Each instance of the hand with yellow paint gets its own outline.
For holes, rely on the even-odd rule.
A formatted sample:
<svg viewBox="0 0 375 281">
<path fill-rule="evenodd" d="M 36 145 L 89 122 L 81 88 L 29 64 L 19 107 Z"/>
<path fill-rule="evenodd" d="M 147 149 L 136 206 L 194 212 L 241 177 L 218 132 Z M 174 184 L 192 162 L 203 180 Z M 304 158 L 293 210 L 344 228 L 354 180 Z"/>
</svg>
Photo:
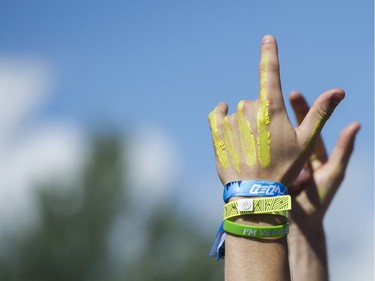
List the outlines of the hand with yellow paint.
<svg viewBox="0 0 375 281">
<path fill-rule="evenodd" d="M 226 103 L 221 103 L 209 114 L 209 118 L 215 153 L 218 174 L 223 184 L 233 181 L 250 179 L 276 181 L 289 186 L 294 182 L 309 157 L 323 127 L 335 108 L 344 97 L 344 91 L 340 89 L 333 89 L 325 92 L 318 97 L 299 127 L 294 128 L 288 117 L 283 99 L 280 80 L 277 46 L 276 40 L 272 36 L 268 35 L 263 38 L 261 46 L 259 70 L 260 88 L 258 100 L 244 100 L 239 102 L 235 113 L 228 116 L 228 107 Z"/>
<path fill-rule="evenodd" d="M 217 172 L 224 185 L 231 181 L 246 180 L 263 180 L 280 182 L 290 187 L 297 178 L 305 164 L 311 155 L 324 125 L 336 107 L 344 97 L 344 91 L 340 89 L 332 89 L 320 95 L 297 128 L 292 125 L 287 114 L 282 94 L 279 71 L 279 65 L 276 40 L 271 35 L 266 35 L 263 39 L 261 46 L 259 70 L 260 88 L 258 100 L 246 100 L 239 102 L 235 113 L 229 116 L 227 103 L 220 103 L 209 115 L 209 119 L 215 153 Z M 285 236 L 274 240 L 262 241 L 237 236 L 227 233 L 225 243 L 225 281 L 233 280 L 237 281 L 246 280 L 290 280 L 290 274 L 288 256 L 288 246 Z M 241 217 L 235 222 L 255 225 L 279 225 L 281 222 L 277 216 L 268 214 Z"/>
<path fill-rule="evenodd" d="M 290 225 L 290 231 L 288 236 L 289 242 L 290 258 L 293 280 L 320 281 L 328 280 L 328 273 L 327 256 L 324 231 L 323 226 L 323 218 L 334 196 L 344 177 L 346 168 L 353 150 L 355 137 L 360 128 L 360 123 L 351 123 L 342 132 L 329 159 L 321 137 L 319 138 L 311 156 L 295 182 L 289 187 L 289 192 L 292 196 L 293 203 L 293 207 L 289 217 Z M 293 108 L 295 112 L 298 123 L 302 122 L 309 109 L 308 105 L 303 97 L 299 92 L 291 93 L 290 100 Z"/>
</svg>

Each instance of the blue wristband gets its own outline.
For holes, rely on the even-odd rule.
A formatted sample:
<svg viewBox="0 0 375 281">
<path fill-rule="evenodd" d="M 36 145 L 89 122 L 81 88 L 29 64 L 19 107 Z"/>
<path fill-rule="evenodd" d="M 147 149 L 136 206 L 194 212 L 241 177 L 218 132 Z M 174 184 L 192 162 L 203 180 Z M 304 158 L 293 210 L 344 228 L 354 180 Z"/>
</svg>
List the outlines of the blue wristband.
<svg viewBox="0 0 375 281">
<path fill-rule="evenodd" d="M 216 257 L 217 262 L 218 261 L 225 256 L 225 238 L 226 234 L 223 228 L 223 222 L 220 226 L 218 231 L 216 235 L 211 249 L 209 255 L 211 257 Z"/>
<path fill-rule="evenodd" d="M 234 181 L 229 183 L 225 185 L 223 195 L 224 202 L 227 203 L 230 198 L 235 196 L 254 197 L 263 196 L 261 197 L 278 196 L 287 195 L 288 193 L 287 187 L 282 184 L 278 182 L 267 181 L 259 180 L 245 180 L 241 181 Z"/>
</svg>

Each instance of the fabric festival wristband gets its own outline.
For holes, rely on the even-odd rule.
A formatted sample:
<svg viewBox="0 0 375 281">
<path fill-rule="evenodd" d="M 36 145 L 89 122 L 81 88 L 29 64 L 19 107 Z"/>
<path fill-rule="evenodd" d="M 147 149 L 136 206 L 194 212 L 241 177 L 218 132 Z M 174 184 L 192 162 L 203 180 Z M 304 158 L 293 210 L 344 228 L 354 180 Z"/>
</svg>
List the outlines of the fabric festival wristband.
<svg viewBox="0 0 375 281">
<path fill-rule="evenodd" d="M 253 197 L 263 197 L 278 196 L 287 195 L 288 191 L 286 186 L 278 182 L 267 181 L 261 180 L 244 180 L 242 181 L 236 181 L 230 182 L 224 186 L 223 198 L 225 203 L 232 197 L 236 196 Z"/>
<path fill-rule="evenodd" d="M 279 238 L 285 236 L 289 231 L 289 224 L 287 223 L 281 225 L 273 226 L 252 226 L 235 223 L 229 220 L 225 220 L 223 223 L 223 230 L 229 233 L 239 236 L 245 237 L 266 238 Z"/>
<path fill-rule="evenodd" d="M 287 218 L 287 212 L 285 211 L 291 210 L 291 198 L 288 194 L 284 196 L 273 197 L 255 198 L 249 198 L 239 199 L 236 201 L 230 202 L 224 205 L 224 220 L 229 218 L 243 215 L 260 214 L 272 214 L 286 216 Z"/>
</svg>

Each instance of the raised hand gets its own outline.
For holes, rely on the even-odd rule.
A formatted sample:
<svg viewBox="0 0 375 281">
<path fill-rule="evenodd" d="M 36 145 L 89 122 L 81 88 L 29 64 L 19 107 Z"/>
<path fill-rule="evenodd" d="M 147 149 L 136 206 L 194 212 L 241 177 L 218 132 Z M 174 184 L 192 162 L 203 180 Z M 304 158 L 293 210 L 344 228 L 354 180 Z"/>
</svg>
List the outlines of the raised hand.
<svg viewBox="0 0 375 281">
<path fill-rule="evenodd" d="M 327 257 L 323 224 L 323 218 L 336 192 L 343 180 L 349 159 L 353 150 L 355 137 L 360 128 L 360 123 L 353 123 L 344 128 L 330 157 L 328 156 L 322 140 L 319 136 L 314 150 L 297 179 L 289 188 L 289 192 L 292 196 L 292 203 L 293 207 L 289 217 L 290 225 L 290 232 L 288 236 L 289 242 L 290 258 L 293 280 L 320 281 L 328 280 L 328 274 Z M 302 122 L 309 110 L 309 107 L 301 94 L 296 91 L 290 95 L 290 100 L 296 116 L 298 123 Z"/>
<path fill-rule="evenodd" d="M 238 103 L 236 112 L 228 117 L 228 107 L 226 103 L 220 103 L 209 115 L 209 119 L 215 153 L 217 172 L 223 184 L 233 181 L 244 180 L 263 180 L 280 182 L 287 186 L 291 186 L 298 176 L 311 155 L 318 140 L 322 128 L 336 107 L 344 97 L 344 91 L 340 89 L 334 89 L 327 91 L 319 96 L 298 127 L 294 128 L 287 114 L 282 94 L 279 71 L 279 64 L 276 39 L 268 35 L 263 38 L 261 49 L 259 69 L 260 87 L 259 95 L 257 100 L 245 100 Z M 237 236 L 227 233 L 225 244 L 225 274 L 226 280 L 290 280 L 288 257 L 288 248 L 285 236 L 278 239 L 264 241 Z M 265 214 L 267 215 L 255 215 L 237 218 L 236 222 L 254 225 L 279 225 L 280 221 L 277 215 Z"/>
<path fill-rule="evenodd" d="M 260 91 L 258 99 L 253 101 L 245 100 L 239 102 L 235 113 L 229 116 L 227 103 L 221 103 L 210 113 L 209 118 L 216 158 L 216 165 L 219 176 L 223 184 L 236 180 L 255 179 L 261 179 L 281 182 L 286 185 L 291 185 L 295 180 L 312 152 L 321 130 L 337 105 L 344 97 L 344 91 L 340 89 L 334 89 L 327 91 L 319 96 L 312 107 L 308 112 L 298 128 L 294 128 L 288 117 L 283 99 L 280 80 L 278 54 L 276 40 L 270 35 L 264 37 L 261 48 L 261 56 L 259 68 L 260 84 Z"/>
</svg>

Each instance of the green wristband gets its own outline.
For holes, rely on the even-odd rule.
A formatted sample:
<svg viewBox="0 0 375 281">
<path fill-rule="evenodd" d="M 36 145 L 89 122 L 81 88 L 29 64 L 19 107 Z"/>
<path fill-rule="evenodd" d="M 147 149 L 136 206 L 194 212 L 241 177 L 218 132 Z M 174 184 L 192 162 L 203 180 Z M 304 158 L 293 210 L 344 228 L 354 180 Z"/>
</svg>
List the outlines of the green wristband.
<svg viewBox="0 0 375 281">
<path fill-rule="evenodd" d="M 279 238 L 285 236 L 289 231 L 289 224 L 287 223 L 281 225 L 273 226 L 252 226 L 241 224 L 236 223 L 226 219 L 223 223 L 223 227 L 224 231 L 236 235 L 245 237 L 268 238 Z"/>
</svg>

